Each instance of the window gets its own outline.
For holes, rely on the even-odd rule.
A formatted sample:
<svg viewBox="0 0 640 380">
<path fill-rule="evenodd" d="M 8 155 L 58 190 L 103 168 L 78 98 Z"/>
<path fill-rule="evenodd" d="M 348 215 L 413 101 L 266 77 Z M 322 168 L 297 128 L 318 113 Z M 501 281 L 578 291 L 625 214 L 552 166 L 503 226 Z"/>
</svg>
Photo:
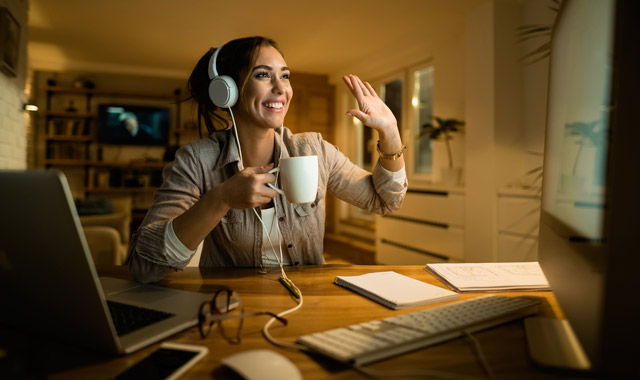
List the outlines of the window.
<svg viewBox="0 0 640 380">
<path fill-rule="evenodd" d="M 432 100 L 434 71 L 433 66 L 424 68 L 413 71 L 413 93 L 411 101 L 412 107 L 412 120 L 413 120 L 411 132 L 413 156 L 413 174 L 431 174 L 433 170 L 433 155 L 432 142 L 428 134 L 423 134 L 422 131 L 425 124 L 433 121 L 433 98 Z"/>
<path fill-rule="evenodd" d="M 399 131 L 401 134 L 402 116 L 402 105 L 403 99 L 402 94 L 403 88 L 403 84 L 401 79 L 396 79 L 389 82 L 382 84 L 380 96 L 385 103 L 389 107 L 396 118 Z"/>
</svg>

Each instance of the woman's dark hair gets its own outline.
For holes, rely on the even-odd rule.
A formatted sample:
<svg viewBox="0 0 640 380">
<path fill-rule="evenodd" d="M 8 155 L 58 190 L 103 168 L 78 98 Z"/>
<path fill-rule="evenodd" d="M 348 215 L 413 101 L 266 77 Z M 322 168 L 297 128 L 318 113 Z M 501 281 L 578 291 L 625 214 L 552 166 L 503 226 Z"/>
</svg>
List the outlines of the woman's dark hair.
<svg viewBox="0 0 640 380">
<path fill-rule="evenodd" d="M 266 37 L 255 36 L 236 39 L 226 43 L 217 58 L 216 67 L 218 74 L 230 76 L 238 87 L 239 95 L 241 98 L 252 68 L 256 62 L 258 49 L 264 46 L 271 46 L 275 48 L 282 54 L 276 42 Z M 193 99 L 197 106 L 198 128 L 200 130 L 202 119 L 209 133 L 222 129 L 227 129 L 231 127 L 231 122 L 228 109 L 215 106 L 210 99 L 208 91 L 210 80 L 208 73 L 209 62 L 216 49 L 211 48 L 198 61 L 187 82 L 187 88 L 189 95 L 188 99 Z"/>
</svg>

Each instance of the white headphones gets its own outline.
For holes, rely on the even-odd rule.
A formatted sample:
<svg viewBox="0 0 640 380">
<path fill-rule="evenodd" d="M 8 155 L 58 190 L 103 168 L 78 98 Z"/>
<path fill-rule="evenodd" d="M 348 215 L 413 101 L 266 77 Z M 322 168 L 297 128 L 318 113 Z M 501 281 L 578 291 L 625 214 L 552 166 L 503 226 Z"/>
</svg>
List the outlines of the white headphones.
<svg viewBox="0 0 640 380">
<path fill-rule="evenodd" d="M 209 87 L 209 96 L 215 106 L 223 108 L 230 108 L 235 105 L 238 98 L 238 91 L 237 86 L 233 79 L 226 75 L 219 76 L 216 67 L 217 57 L 219 53 L 224 45 L 222 45 L 215 51 L 210 60 L 208 70 L 209 79 L 211 79 Z"/>
</svg>

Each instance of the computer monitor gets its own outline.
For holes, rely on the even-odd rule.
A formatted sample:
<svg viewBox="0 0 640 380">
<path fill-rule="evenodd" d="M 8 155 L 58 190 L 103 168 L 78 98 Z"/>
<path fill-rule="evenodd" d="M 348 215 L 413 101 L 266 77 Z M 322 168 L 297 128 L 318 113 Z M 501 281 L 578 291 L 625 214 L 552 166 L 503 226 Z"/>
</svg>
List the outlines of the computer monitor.
<svg viewBox="0 0 640 380">
<path fill-rule="evenodd" d="M 566 352 L 552 354 L 552 366 L 578 368 L 606 378 L 640 378 L 640 306 L 640 201 L 640 75 L 639 0 L 564 0 L 552 32 L 542 200 L 539 241 L 539 261 L 568 323 L 559 328 L 545 325 L 547 338 L 539 339 L 543 333 L 527 331 L 528 339 L 555 340 L 546 348 L 556 350 L 568 331 L 565 327 L 571 326 L 580 344 L 563 346 Z M 569 359 L 579 351 L 579 345 L 584 351 L 586 360 L 561 363 L 560 357 L 566 354 Z"/>
</svg>

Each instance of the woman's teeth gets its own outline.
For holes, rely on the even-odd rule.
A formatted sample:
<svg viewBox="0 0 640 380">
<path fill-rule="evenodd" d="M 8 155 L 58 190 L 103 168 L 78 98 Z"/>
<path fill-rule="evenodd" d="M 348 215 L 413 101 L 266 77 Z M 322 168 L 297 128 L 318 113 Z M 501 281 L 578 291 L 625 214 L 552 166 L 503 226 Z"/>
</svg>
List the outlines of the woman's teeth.
<svg viewBox="0 0 640 380">
<path fill-rule="evenodd" d="M 269 108 L 271 108 L 278 109 L 283 108 L 283 103 L 265 103 L 264 105 Z"/>
</svg>

